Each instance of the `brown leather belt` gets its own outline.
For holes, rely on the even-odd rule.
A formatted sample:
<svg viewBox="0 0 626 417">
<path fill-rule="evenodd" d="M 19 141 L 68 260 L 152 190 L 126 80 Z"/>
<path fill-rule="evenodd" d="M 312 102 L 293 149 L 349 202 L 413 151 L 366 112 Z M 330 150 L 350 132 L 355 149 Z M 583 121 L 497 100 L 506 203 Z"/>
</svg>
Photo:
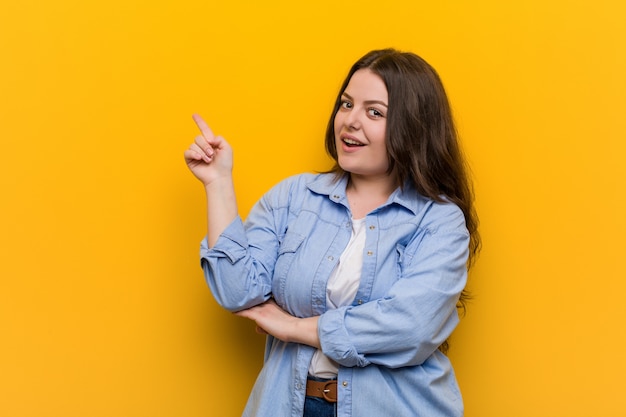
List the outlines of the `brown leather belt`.
<svg viewBox="0 0 626 417">
<path fill-rule="evenodd" d="M 307 379 L 306 390 L 306 395 L 314 397 L 322 398 L 329 402 L 333 403 L 337 403 L 337 380 L 322 381 L 318 381 Z"/>
</svg>

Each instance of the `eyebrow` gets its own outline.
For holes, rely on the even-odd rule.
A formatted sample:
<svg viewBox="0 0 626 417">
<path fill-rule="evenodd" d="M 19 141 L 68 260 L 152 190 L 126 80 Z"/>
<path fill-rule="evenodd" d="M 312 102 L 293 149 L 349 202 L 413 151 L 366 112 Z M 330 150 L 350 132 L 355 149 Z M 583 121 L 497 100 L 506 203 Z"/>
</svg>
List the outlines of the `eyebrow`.
<svg viewBox="0 0 626 417">
<path fill-rule="evenodd" d="M 388 108 L 388 105 L 382 101 L 376 100 L 365 100 L 364 103 L 367 104 L 379 104 L 387 108 Z M 346 96 L 349 99 L 353 101 L 354 99 L 348 93 L 344 92 L 343 91 L 342 96 Z"/>
</svg>

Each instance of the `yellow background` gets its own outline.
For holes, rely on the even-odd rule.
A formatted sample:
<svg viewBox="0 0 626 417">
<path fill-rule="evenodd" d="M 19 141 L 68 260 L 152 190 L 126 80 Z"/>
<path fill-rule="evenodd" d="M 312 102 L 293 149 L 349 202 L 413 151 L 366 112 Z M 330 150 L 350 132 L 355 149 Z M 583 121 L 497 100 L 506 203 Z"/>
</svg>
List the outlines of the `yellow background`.
<svg viewBox="0 0 626 417">
<path fill-rule="evenodd" d="M 236 186 L 242 215 L 273 184 L 289 174 L 328 168 L 321 140 L 335 94 L 350 64 L 368 50 L 388 46 L 416 51 L 436 67 L 447 86 L 474 175 L 485 248 L 470 279 L 474 300 L 453 339 L 451 354 L 465 399 L 467 417 L 514 416 L 626 416 L 624 333 L 626 315 L 625 216 L 626 7 L 618 1 L 432 1 L 288 2 L 111 0 L 107 2 L 4 0 L 0 8 L 0 416 L 239 416 L 261 362 L 263 341 L 250 324 L 219 309 L 206 288 L 199 268 L 198 247 L 205 230 L 203 191 L 184 166 L 182 152 L 197 134 L 190 115 L 197 111 L 234 146 Z"/>
</svg>

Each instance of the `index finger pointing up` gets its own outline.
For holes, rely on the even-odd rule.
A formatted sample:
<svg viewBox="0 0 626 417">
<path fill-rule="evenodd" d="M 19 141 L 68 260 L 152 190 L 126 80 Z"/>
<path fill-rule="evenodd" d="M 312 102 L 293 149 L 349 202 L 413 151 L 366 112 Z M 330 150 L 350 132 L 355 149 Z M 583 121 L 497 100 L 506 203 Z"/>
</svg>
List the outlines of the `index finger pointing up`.
<svg viewBox="0 0 626 417">
<path fill-rule="evenodd" d="M 202 118 L 202 117 L 196 114 L 195 113 L 192 117 L 194 121 L 200 130 L 202 134 L 203 137 L 208 141 L 209 141 L 214 139 L 214 135 L 211 129 L 208 125 Z"/>
</svg>

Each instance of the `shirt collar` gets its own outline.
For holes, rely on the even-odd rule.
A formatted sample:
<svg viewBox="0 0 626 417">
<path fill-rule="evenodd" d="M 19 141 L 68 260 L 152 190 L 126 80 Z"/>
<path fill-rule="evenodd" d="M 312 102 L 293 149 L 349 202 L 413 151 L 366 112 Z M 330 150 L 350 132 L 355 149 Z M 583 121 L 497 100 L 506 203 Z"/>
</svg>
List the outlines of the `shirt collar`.
<svg viewBox="0 0 626 417">
<path fill-rule="evenodd" d="M 346 194 L 346 189 L 348 181 L 348 175 L 343 175 L 337 181 L 335 174 L 331 173 L 316 175 L 306 186 L 313 192 L 322 195 L 326 195 L 333 201 L 348 206 Z M 407 181 L 403 188 L 398 187 L 390 196 L 387 202 L 383 207 L 388 205 L 395 204 L 399 205 L 410 211 L 415 215 L 420 211 L 419 207 L 425 203 L 426 198 L 417 193 L 414 187 Z"/>
</svg>

